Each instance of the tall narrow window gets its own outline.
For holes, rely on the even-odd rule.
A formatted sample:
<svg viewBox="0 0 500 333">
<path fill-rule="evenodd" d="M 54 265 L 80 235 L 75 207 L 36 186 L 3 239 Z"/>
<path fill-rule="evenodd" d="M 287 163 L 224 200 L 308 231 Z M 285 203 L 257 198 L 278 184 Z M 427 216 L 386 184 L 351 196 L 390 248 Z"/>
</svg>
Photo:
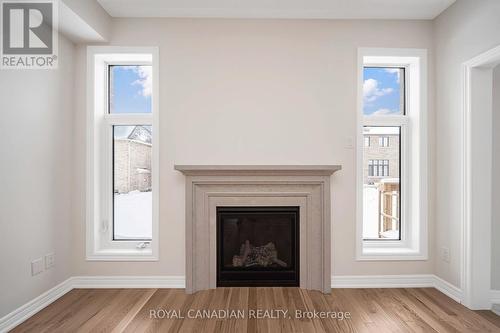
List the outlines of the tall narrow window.
<svg viewBox="0 0 500 333">
<path fill-rule="evenodd" d="M 427 215 L 427 173 L 426 169 L 427 147 L 425 115 L 426 63 L 426 50 L 404 49 L 360 49 L 359 66 L 359 90 L 360 104 L 358 116 L 359 121 L 358 148 L 358 197 L 357 258 L 363 260 L 419 260 L 427 257 L 426 219 Z M 367 138 L 371 139 L 372 144 L 366 145 Z"/>
<path fill-rule="evenodd" d="M 158 260 L 158 130 L 157 123 L 158 119 L 157 70 L 158 49 L 154 48 L 141 48 L 89 47 L 88 52 L 91 77 L 89 82 L 92 89 L 94 101 L 89 110 L 89 138 L 88 173 L 89 185 L 88 190 L 89 214 L 87 233 L 87 260 Z"/>
<path fill-rule="evenodd" d="M 127 115 L 134 114 L 151 114 L 152 66 L 147 65 L 108 65 L 109 82 L 108 93 L 109 108 L 108 112 L 115 117 L 109 118 L 108 125 L 111 129 L 113 137 L 113 240 L 152 240 L 152 167 L 151 163 L 152 151 L 152 122 L 139 123 Z M 128 125 L 117 125 L 126 123 Z"/>
<path fill-rule="evenodd" d="M 363 133 L 364 137 L 378 137 L 378 145 L 365 147 L 363 154 L 363 160 L 367 171 L 364 176 L 363 185 L 363 239 L 401 240 L 401 221 L 400 217 L 401 183 L 400 171 L 401 159 L 400 145 L 401 139 L 401 126 L 405 125 L 404 84 L 404 68 L 382 67 L 365 67 L 363 72 L 364 86 L 364 101 L 363 112 L 366 120 Z M 388 117 L 392 118 L 391 123 L 398 126 L 385 126 Z"/>
</svg>

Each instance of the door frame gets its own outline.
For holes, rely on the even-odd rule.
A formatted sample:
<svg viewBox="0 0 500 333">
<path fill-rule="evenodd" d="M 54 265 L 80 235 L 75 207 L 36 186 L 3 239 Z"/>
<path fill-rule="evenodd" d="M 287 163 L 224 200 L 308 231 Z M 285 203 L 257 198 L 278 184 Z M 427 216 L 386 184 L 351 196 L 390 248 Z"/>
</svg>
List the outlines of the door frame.
<svg viewBox="0 0 500 333">
<path fill-rule="evenodd" d="M 462 245 L 461 274 L 462 303 L 470 309 L 491 309 L 491 238 L 483 235 L 491 235 L 492 201 L 491 185 L 492 175 L 492 130 L 491 126 L 492 108 L 492 97 L 493 68 L 500 64 L 500 45 L 467 61 L 462 64 L 462 86 L 463 90 L 462 111 L 463 120 L 462 137 L 462 220 L 461 241 Z"/>
</svg>

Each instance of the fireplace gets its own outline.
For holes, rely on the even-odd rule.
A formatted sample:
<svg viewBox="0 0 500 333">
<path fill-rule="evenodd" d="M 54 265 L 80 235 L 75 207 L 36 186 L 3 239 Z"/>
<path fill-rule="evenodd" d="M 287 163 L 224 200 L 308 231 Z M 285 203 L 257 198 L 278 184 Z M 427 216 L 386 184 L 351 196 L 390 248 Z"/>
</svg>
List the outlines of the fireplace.
<svg viewBox="0 0 500 333">
<path fill-rule="evenodd" d="M 293 206 L 281 206 L 277 207 L 217 207 L 217 286 L 299 286 L 299 207 Z"/>
<path fill-rule="evenodd" d="M 225 285 L 253 286 L 294 285 L 307 290 L 316 290 L 326 293 L 331 293 L 331 214 L 330 210 L 331 204 L 330 190 L 331 186 L 331 175 L 342 167 L 335 165 L 282 166 L 278 165 L 176 165 L 175 169 L 186 175 L 186 292 L 190 294 L 202 290 L 212 289 Z M 271 209 L 269 205 L 278 210 L 264 212 L 272 216 L 283 210 L 288 211 L 290 218 L 287 231 L 280 231 L 280 237 L 268 240 L 241 236 L 234 230 L 241 229 L 235 220 L 225 220 L 220 217 L 241 214 L 256 214 L 253 210 Z M 276 250 L 276 258 L 286 263 L 286 267 L 278 264 L 265 263 L 265 267 L 245 267 L 242 263 L 244 258 L 235 258 L 236 267 L 232 264 L 234 256 L 243 256 L 247 239 L 250 246 L 258 247 L 273 243 L 268 251 Z M 286 232 L 289 236 L 292 251 L 280 250 Z M 224 244 L 217 241 L 225 238 L 220 236 L 233 231 L 235 241 Z M 253 231 L 253 235 L 263 238 L 265 232 Z M 260 229 L 264 222 L 253 224 L 251 228 Z M 240 218 L 240 225 L 250 223 Z M 237 208 L 243 211 L 229 211 Z M 284 225 L 277 227 L 284 230 Z"/>
</svg>

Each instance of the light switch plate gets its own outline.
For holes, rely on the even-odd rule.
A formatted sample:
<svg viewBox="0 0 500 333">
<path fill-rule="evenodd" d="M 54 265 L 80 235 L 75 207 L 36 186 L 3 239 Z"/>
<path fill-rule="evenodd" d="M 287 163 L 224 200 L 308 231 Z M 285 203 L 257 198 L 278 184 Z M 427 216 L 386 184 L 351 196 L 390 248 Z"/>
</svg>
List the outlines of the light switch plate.
<svg viewBox="0 0 500 333">
<path fill-rule="evenodd" d="M 354 147 L 354 137 L 350 136 L 346 136 L 344 140 L 345 140 L 345 145 L 344 145 L 346 149 L 353 149 Z"/>
<path fill-rule="evenodd" d="M 44 262 L 42 258 L 39 258 L 31 262 L 31 268 L 32 276 L 34 276 L 41 273 L 44 269 Z"/>
<path fill-rule="evenodd" d="M 442 247 L 442 256 L 441 256 L 443 261 L 449 263 L 450 261 L 450 252 L 449 248 L 446 247 Z"/>
<path fill-rule="evenodd" d="M 55 262 L 55 255 L 54 253 L 50 253 L 45 255 L 45 269 L 49 269 L 54 266 Z"/>
</svg>

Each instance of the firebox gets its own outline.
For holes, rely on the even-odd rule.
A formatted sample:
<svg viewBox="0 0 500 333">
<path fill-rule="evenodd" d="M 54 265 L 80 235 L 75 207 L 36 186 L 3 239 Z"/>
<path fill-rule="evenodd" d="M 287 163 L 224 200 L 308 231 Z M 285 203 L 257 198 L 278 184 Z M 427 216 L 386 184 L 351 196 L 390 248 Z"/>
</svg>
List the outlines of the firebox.
<svg viewBox="0 0 500 333">
<path fill-rule="evenodd" d="M 217 286 L 299 286 L 299 207 L 290 207 L 217 207 Z"/>
</svg>

